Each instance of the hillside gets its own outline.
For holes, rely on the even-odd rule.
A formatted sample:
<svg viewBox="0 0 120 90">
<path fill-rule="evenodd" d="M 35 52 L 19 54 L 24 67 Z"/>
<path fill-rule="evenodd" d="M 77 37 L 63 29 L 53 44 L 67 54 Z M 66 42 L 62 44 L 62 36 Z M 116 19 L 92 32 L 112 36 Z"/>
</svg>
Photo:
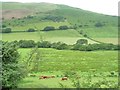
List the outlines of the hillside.
<svg viewBox="0 0 120 90">
<path fill-rule="evenodd" d="M 86 11 L 81 9 L 68 6 L 64 5 L 60 5 L 48 3 L 25 3 L 7 2 L 3 2 L 2 7 L 3 7 L 2 10 L 3 18 L 2 16 L 3 21 L 3 25 L 5 25 L 8 27 L 12 28 L 12 31 L 25 31 L 30 28 L 34 28 L 38 30 L 42 30 L 47 26 L 53 26 L 56 28 L 57 28 L 62 25 L 66 25 L 70 27 L 75 27 L 77 32 L 81 32 L 92 38 L 105 42 L 103 41 L 105 40 L 101 39 L 100 38 L 108 39 L 104 41 L 107 42 L 106 41 L 113 43 L 110 39 L 114 38 L 115 45 L 117 42 L 118 33 L 117 24 L 118 24 L 117 19 L 119 19 L 115 16 L 112 16 L 95 13 L 94 12 Z M 66 38 L 68 36 L 70 36 L 66 34 Z M 75 36 L 78 38 L 80 37 Z M 99 24 L 98 25 L 98 26 L 95 25 Z M 7 38 L 6 36 L 5 38 Z M 27 39 L 29 39 L 28 37 Z M 4 38 L 4 35 L 3 36 Z"/>
</svg>

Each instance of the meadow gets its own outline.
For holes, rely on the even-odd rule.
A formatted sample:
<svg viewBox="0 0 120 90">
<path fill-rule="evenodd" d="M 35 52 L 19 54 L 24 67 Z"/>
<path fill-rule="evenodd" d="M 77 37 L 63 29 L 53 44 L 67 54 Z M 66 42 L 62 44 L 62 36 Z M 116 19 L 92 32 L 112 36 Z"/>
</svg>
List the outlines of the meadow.
<svg viewBox="0 0 120 90">
<path fill-rule="evenodd" d="M 88 44 L 99 43 L 95 41 L 98 41 L 106 43 L 118 44 L 118 16 L 110 16 L 84 10 L 77 8 L 64 5 L 53 4 L 49 3 L 20 3 L 12 2 L 14 3 L 4 2 L 3 7 L 1 11 L 3 15 L 1 19 L 2 21 L 2 26 L 6 31 L 6 28 L 11 28 L 11 32 L 7 33 L 0 33 L 3 41 L 7 41 L 9 42 L 17 40 L 17 41 L 22 40 L 34 40 L 35 42 L 42 41 L 48 41 L 52 43 L 57 42 L 62 42 L 71 45 L 75 44 L 77 40 L 82 39 L 88 39 Z M 66 50 L 58 50 L 51 48 L 38 48 L 40 56 L 35 57 L 36 54 L 30 55 L 35 59 L 30 63 L 31 67 L 27 67 L 26 63 L 28 59 L 30 52 L 35 48 L 19 48 L 18 51 L 20 54 L 19 62 L 18 62 L 20 66 L 25 66 L 25 64 L 27 68 L 22 68 L 23 71 L 28 69 L 24 74 L 26 75 L 18 84 L 18 88 L 117 88 L 118 84 L 118 51 L 113 49 L 109 50 L 104 50 L 88 51 Z M 43 75 L 53 75 L 56 77 L 54 78 L 40 79 L 38 78 Z M 44 28 L 48 26 L 52 26 L 57 30 L 52 30 L 44 31 Z M 59 26 L 66 26 L 70 28 L 65 30 L 59 29 Z M 32 71 L 31 66 L 37 65 L 37 71 Z M 28 32 L 27 29 L 33 28 L 36 32 Z M 68 80 L 61 80 L 62 77 L 66 76 L 67 74 Z M 8 81 L 9 77 L 7 77 L 4 79 Z M 81 78 L 76 79 L 77 76 Z M 14 53 L 12 49 L 13 54 L 16 54 L 16 52 Z M 38 57 L 40 60 L 36 62 L 38 59 Z M 29 69 L 31 69 L 31 71 L 29 73 Z M 11 71 L 9 75 L 12 75 Z M 34 74 L 36 76 L 30 76 Z M 9 62 L 8 65 L 9 67 Z M 14 73 L 14 68 L 13 71 Z M 5 74 L 6 76 L 6 71 Z"/>
<path fill-rule="evenodd" d="M 118 58 L 117 51 L 93 51 L 89 52 L 81 51 L 63 50 L 58 50 L 47 48 L 41 48 L 39 49 L 41 53 L 40 52 L 41 59 L 39 63 L 39 70 L 36 72 L 28 73 L 30 74 L 34 74 L 37 76 L 33 77 L 29 76 L 29 75 L 20 82 L 19 85 L 20 88 L 28 87 L 35 88 L 55 88 L 60 87 L 59 83 L 61 83 L 67 87 L 69 88 L 69 87 L 73 88 L 71 79 L 70 77 L 68 81 L 61 81 L 61 77 L 63 77 L 65 72 L 76 72 L 81 78 L 80 77 L 80 81 L 82 84 L 85 79 L 86 81 L 87 84 L 87 81 L 86 79 L 89 79 L 89 75 L 91 76 L 92 84 L 93 82 L 106 81 L 102 78 L 106 78 L 107 80 L 112 82 L 112 86 L 111 87 L 116 85 L 118 81 L 118 77 L 116 76 L 111 76 L 111 72 L 116 72 L 113 74 L 117 75 L 118 67 Z M 21 54 L 21 60 L 25 59 L 25 58 L 31 50 L 32 49 L 19 49 L 19 51 Z M 55 78 L 47 79 L 43 79 L 39 80 L 39 77 L 42 75 L 54 75 L 57 77 Z M 83 87 L 85 87 L 84 85 Z M 106 87 L 108 87 L 107 85 Z"/>
<path fill-rule="evenodd" d="M 68 29 L 70 30 L 63 30 L 49 31 L 48 32 L 44 31 L 30 32 L 20 32 L 5 34 L 7 33 L 2 34 L 2 40 L 7 41 L 22 40 L 29 40 L 40 41 L 42 39 L 45 41 L 55 42 L 59 42 L 60 41 L 68 44 L 72 44 L 77 43 L 75 42 L 79 39 L 86 38 L 81 35 L 76 31 L 72 29 Z M 94 41 L 87 39 L 89 43 L 96 43 Z"/>
</svg>

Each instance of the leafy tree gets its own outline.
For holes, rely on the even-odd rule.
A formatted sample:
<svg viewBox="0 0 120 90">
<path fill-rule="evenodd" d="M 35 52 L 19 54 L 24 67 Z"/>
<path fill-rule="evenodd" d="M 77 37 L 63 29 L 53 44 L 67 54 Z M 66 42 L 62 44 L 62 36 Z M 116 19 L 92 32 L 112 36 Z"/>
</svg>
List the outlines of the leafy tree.
<svg viewBox="0 0 120 90">
<path fill-rule="evenodd" d="M 47 31 L 55 30 L 56 29 L 52 26 L 47 26 L 42 30 Z"/>
<path fill-rule="evenodd" d="M 78 40 L 77 40 L 76 44 L 81 44 L 79 45 L 88 44 L 88 40 L 86 39 L 80 39 Z"/>
<path fill-rule="evenodd" d="M 17 85 L 22 78 L 23 76 L 23 69 L 18 62 L 20 54 L 19 56 L 19 54 L 17 50 L 18 49 L 16 45 L 14 44 L 16 43 L 12 43 L 4 42 L 2 44 L 2 50 L 1 48 L 2 56 L 2 87 L 5 88 L 16 88 L 17 86 Z"/>
<path fill-rule="evenodd" d="M 51 43 L 48 41 L 40 41 L 42 42 L 37 42 L 37 46 L 40 48 L 50 48 L 51 47 Z"/>
<path fill-rule="evenodd" d="M 26 63 L 25 61 L 26 65 L 26 69 L 27 67 L 26 71 L 27 69 L 27 73 L 34 72 L 38 72 L 39 70 L 39 66 L 41 59 L 41 53 L 38 47 L 33 48 L 29 53 L 28 52 Z"/>
<path fill-rule="evenodd" d="M 4 28 L 6 29 L 2 29 L 2 33 L 11 33 L 11 28 Z"/>
<path fill-rule="evenodd" d="M 104 26 L 102 23 L 98 22 L 95 24 L 95 27 L 100 27 Z"/>
<path fill-rule="evenodd" d="M 31 28 L 30 28 L 26 31 L 29 32 L 35 32 L 35 29 Z"/>
<path fill-rule="evenodd" d="M 58 22 L 63 21 L 67 18 L 65 18 L 61 16 L 57 16 L 49 15 L 45 17 L 44 16 L 43 20 L 51 20 L 55 22 Z"/>
<path fill-rule="evenodd" d="M 19 42 L 19 46 L 22 48 L 31 48 L 36 46 L 36 43 L 32 40 L 20 40 Z"/>
<path fill-rule="evenodd" d="M 2 28 L 6 28 L 7 26 L 3 24 L 2 23 Z"/>
<path fill-rule="evenodd" d="M 58 43 L 52 43 L 51 47 L 56 49 L 61 50 L 68 49 L 70 47 L 66 44 L 61 42 L 56 42 Z"/>
<path fill-rule="evenodd" d="M 60 31 L 61 30 L 65 30 L 70 28 L 69 27 L 65 25 L 63 26 L 59 26 Z"/>
<path fill-rule="evenodd" d="M 85 37 L 88 37 L 87 34 L 82 35 Z"/>
</svg>

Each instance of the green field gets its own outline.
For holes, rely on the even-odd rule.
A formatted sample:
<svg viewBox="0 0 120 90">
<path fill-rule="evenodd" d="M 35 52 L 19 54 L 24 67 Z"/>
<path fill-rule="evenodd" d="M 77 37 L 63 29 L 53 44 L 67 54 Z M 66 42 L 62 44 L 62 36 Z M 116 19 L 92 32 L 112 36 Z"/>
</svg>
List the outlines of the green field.
<svg viewBox="0 0 120 90">
<path fill-rule="evenodd" d="M 11 32 L 9 33 L 0 33 L 0 37 L 1 35 L 3 41 L 9 41 L 7 42 L 18 40 L 16 41 L 23 40 L 34 40 L 35 42 L 43 40 L 44 41 L 49 41 L 50 43 L 57 42 L 62 42 L 71 45 L 75 44 L 77 40 L 82 39 L 87 39 L 89 44 L 97 43 L 100 42 L 118 44 L 118 17 L 116 16 L 105 15 L 84 10 L 64 5 L 53 4 L 49 3 L 17 3 L 3 2 L 2 5 L 2 26 L 4 26 L 4 28 L 11 28 Z M 75 81 L 79 80 L 81 89 L 82 88 L 89 88 L 93 87 L 106 88 L 113 88 L 117 87 L 118 79 L 118 52 L 116 49 L 115 51 L 109 50 L 86 51 L 64 50 L 58 50 L 50 48 L 39 48 L 40 54 L 39 59 L 40 57 L 40 61 L 38 63 L 38 71 L 36 72 L 32 71 L 32 69 L 30 73 L 24 72 L 28 74 L 22 79 L 18 85 L 19 88 L 70 88 L 74 88 L 72 79 L 73 80 L 77 76 L 71 77 L 69 74 L 72 73 L 73 72 L 77 74 L 74 74 L 81 77 Z M 24 66 L 25 62 L 22 61 L 26 61 L 29 55 L 27 54 L 34 48 L 19 48 L 18 51 L 20 54 L 19 64 Z M 56 77 L 54 78 L 44 79 L 40 79 L 38 78 L 42 75 L 53 75 Z M 45 31 L 44 32 L 44 28 L 48 26 L 52 26 L 57 30 Z M 61 78 L 65 76 L 65 72 L 66 74 L 67 72 L 68 76 L 68 80 L 64 81 L 61 81 Z M 68 26 L 68 29 L 66 30 L 59 29 L 60 26 Z M 28 32 L 26 31 L 31 28 L 35 29 L 35 32 Z M 31 73 L 35 75 L 35 77 L 30 77 Z M 30 64 L 32 64 L 35 63 L 34 61 Z M 33 66 L 31 66 L 28 70 L 32 67 Z M 95 24 L 100 24 L 98 25 Z M 2 29 L 5 30 L 7 29 Z M 33 57 L 34 59 L 34 54 Z"/>
<path fill-rule="evenodd" d="M 110 75 L 110 72 L 114 71 L 117 72 L 118 70 L 118 58 L 117 51 L 96 51 L 88 52 L 65 50 L 58 50 L 46 48 L 42 48 L 38 50 L 42 51 L 41 52 L 41 59 L 39 67 L 39 71 L 37 73 L 33 73 L 37 76 L 35 77 L 31 77 L 29 76 L 23 79 L 23 80 L 19 85 L 19 87 L 52 87 L 50 88 L 57 87 L 61 87 L 59 86 L 59 82 L 60 82 L 68 86 L 69 88 L 71 85 L 71 79 L 67 81 L 61 81 L 61 74 L 62 76 L 64 72 L 71 71 L 77 72 L 82 78 L 81 78 L 82 80 L 86 79 L 87 79 L 87 76 L 85 75 L 89 75 L 91 72 L 91 75 L 97 74 L 96 75 L 98 76 L 94 77 L 92 76 L 92 81 L 99 81 L 99 78 L 101 81 L 104 75 L 107 79 L 108 80 L 112 80 L 112 82 L 118 82 L 117 79 L 119 78 L 115 77 L 110 77 L 106 75 Z M 55 75 L 56 77 L 57 78 L 43 80 L 39 80 L 39 76 L 42 75 Z M 19 51 L 21 54 L 22 55 L 21 58 L 25 57 L 27 54 L 31 49 L 19 49 Z M 92 69 L 96 71 L 93 73 Z M 103 76 L 100 75 L 104 74 L 103 75 Z M 82 82 L 84 81 L 80 81 Z M 100 74 L 101 73 L 103 74 Z M 52 82 L 54 83 L 51 83 Z"/>
<path fill-rule="evenodd" d="M 85 38 L 79 34 L 78 33 L 77 31 L 70 29 L 68 30 L 60 30 L 52 31 L 44 32 L 46 31 L 31 32 L 26 32 L 16 33 L 2 34 L 2 40 L 7 41 L 22 40 L 29 40 L 40 41 L 41 40 L 41 36 L 43 40 L 52 42 L 56 42 L 60 41 L 68 44 L 72 44 L 76 43 L 77 40 L 83 38 Z M 88 39 L 88 42 L 91 43 L 96 43 L 93 41 Z"/>
</svg>

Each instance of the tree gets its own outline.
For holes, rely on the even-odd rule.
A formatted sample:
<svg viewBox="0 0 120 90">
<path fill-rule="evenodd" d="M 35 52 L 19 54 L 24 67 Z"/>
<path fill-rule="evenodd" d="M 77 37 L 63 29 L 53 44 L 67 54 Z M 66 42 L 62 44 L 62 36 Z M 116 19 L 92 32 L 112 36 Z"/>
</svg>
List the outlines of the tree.
<svg viewBox="0 0 120 90">
<path fill-rule="evenodd" d="M 56 29 L 52 26 L 47 26 L 42 30 L 47 31 L 55 30 Z"/>
<path fill-rule="evenodd" d="M 11 28 L 4 28 L 6 29 L 2 29 L 2 33 L 11 33 Z"/>
<path fill-rule="evenodd" d="M 60 31 L 61 30 L 64 30 L 69 29 L 68 26 L 64 25 L 65 26 L 59 26 Z"/>
<path fill-rule="evenodd" d="M 34 48 L 28 53 L 26 62 L 24 63 L 26 63 L 27 73 L 34 72 L 38 72 L 39 70 L 39 66 L 41 59 L 41 53 L 39 49 L 37 48 L 39 47 L 36 47 Z"/>
<path fill-rule="evenodd" d="M 42 42 L 37 42 L 37 46 L 40 48 L 50 48 L 51 47 L 51 43 L 48 41 L 40 41 Z"/>
<path fill-rule="evenodd" d="M 2 55 L 2 87 L 5 88 L 16 88 L 17 86 L 17 85 L 22 78 L 24 74 L 23 73 L 23 69 L 20 65 L 18 61 L 19 60 L 19 56 L 20 56 L 17 50 L 18 49 L 15 43 L 2 42 L 2 51 L 1 49 Z"/>
<path fill-rule="evenodd" d="M 6 25 L 2 24 L 2 28 L 6 28 Z"/>
<path fill-rule="evenodd" d="M 70 47 L 66 44 L 61 42 L 56 42 L 58 43 L 52 43 L 51 47 L 56 49 L 61 50 L 68 49 Z"/>
<path fill-rule="evenodd" d="M 20 40 L 19 43 L 19 47 L 24 48 L 31 48 L 35 47 L 36 43 L 32 40 Z"/>
<path fill-rule="evenodd" d="M 79 45 L 88 44 L 88 40 L 86 39 L 80 39 L 78 40 L 77 40 L 76 44 L 81 44 Z"/>
<path fill-rule="evenodd" d="M 35 29 L 31 28 L 30 28 L 26 31 L 29 32 L 35 32 Z"/>
<path fill-rule="evenodd" d="M 101 27 L 104 26 L 102 23 L 98 22 L 94 25 L 97 27 Z"/>
</svg>

